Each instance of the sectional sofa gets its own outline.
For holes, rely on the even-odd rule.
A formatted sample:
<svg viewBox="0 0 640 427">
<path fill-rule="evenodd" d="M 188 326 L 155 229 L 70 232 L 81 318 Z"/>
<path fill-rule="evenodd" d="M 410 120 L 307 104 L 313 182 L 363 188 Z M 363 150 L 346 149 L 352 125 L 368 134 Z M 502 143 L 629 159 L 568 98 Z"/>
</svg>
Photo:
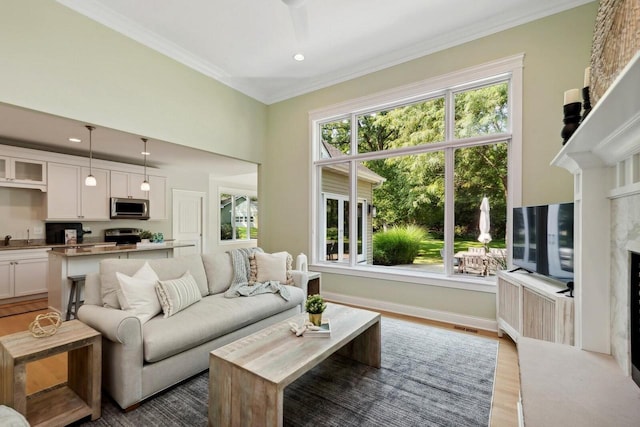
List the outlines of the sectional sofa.
<svg viewBox="0 0 640 427">
<path fill-rule="evenodd" d="M 224 295 L 232 282 L 234 272 L 230 254 L 223 253 L 154 260 L 115 259 L 101 261 L 99 273 L 88 274 L 85 283 L 85 301 L 78 311 L 78 318 L 103 334 L 103 387 L 123 409 L 132 409 L 143 400 L 164 389 L 207 369 L 209 360 L 209 351 L 301 312 L 306 297 L 307 273 L 299 271 L 288 271 L 294 285 L 287 286 L 289 301 L 285 300 L 281 295 L 269 293 L 246 297 L 228 298 Z M 151 267 L 161 283 L 190 275 L 197 285 L 198 301 L 166 317 L 163 313 L 152 316 L 149 321 L 118 304 L 118 294 L 122 277 L 135 277 L 144 267 Z"/>
</svg>

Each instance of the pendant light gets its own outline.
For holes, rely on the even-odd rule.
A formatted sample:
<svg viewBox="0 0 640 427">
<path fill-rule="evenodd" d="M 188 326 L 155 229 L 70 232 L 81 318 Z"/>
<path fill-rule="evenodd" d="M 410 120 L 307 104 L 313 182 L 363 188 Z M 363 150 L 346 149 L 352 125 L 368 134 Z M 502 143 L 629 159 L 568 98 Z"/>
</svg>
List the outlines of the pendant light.
<svg viewBox="0 0 640 427">
<path fill-rule="evenodd" d="M 147 138 L 141 138 L 144 144 L 143 159 L 144 157 L 144 180 L 142 183 L 140 187 L 141 190 L 146 192 L 150 191 L 150 186 L 146 172 L 147 157 L 149 154 L 147 150 Z"/>
<path fill-rule="evenodd" d="M 85 185 L 88 186 L 96 186 L 97 184 L 96 178 L 92 175 L 92 132 L 95 128 L 95 127 L 87 125 L 88 126 L 85 126 L 89 131 L 90 150 L 89 155 L 89 174 L 85 179 Z"/>
</svg>

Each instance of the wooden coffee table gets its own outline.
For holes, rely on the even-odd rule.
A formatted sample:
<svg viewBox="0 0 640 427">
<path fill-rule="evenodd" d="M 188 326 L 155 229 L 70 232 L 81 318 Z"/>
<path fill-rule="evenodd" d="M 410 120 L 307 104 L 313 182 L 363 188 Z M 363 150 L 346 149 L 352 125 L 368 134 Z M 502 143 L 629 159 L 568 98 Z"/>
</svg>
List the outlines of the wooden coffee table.
<svg viewBox="0 0 640 427">
<path fill-rule="evenodd" d="M 209 426 L 247 425 L 256 426 L 283 426 L 283 394 L 284 388 L 334 353 L 343 355 L 365 364 L 379 368 L 381 361 L 381 348 L 380 313 L 333 304 L 329 304 L 323 316 L 331 321 L 331 338 L 296 337 L 289 329 L 289 321 L 300 323 L 309 317 L 306 312 L 210 352 L 209 389 Z"/>
</svg>

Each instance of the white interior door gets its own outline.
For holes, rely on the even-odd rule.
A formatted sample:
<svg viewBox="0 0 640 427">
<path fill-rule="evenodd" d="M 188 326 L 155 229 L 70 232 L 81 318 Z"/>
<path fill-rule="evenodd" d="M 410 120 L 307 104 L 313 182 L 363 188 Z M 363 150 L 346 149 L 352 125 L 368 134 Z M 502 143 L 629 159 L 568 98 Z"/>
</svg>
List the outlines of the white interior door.
<svg viewBox="0 0 640 427">
<path fill-rule="evenodd" d="M 204 225 L 203 218 L 205 218 L 205 193 L 192 191 L 174 189 L 172 193 L 173 231 L 173 238 L 178 241 L 192 243 L 196 246 L 192 247 L 174 249 L 174 256 L 182 256 L 195 253 L 199 254 L 204 252 L 203 229 Z"/>
</svg>

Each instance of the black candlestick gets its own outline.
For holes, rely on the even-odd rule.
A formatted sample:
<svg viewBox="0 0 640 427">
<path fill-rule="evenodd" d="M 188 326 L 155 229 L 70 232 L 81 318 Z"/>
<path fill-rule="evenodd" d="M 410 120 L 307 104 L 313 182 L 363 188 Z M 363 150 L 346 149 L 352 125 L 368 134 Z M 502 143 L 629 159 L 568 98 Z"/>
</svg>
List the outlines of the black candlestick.
<svg viewBox="0 0 640 427">
<path fill-rule="evenodd" d="M 563 109 L 564 113 L 564 117 L 563 122 L 565 125 L 562 129 L 561 136 L 563 139 L 563 145 L 565 144 L 579 126 L 580 121 L 581 103 L 579 102 L 575 102 L 564 105 Z"/>
<path fill-rule="evenodd" d="M 583 113 L 582 117 L 581 122 L 585 119 L 590 112 L 592 107 L 590 101 L 590 90 L 588 86 L 582 89 L 583 101 Z"/>
</svg>

